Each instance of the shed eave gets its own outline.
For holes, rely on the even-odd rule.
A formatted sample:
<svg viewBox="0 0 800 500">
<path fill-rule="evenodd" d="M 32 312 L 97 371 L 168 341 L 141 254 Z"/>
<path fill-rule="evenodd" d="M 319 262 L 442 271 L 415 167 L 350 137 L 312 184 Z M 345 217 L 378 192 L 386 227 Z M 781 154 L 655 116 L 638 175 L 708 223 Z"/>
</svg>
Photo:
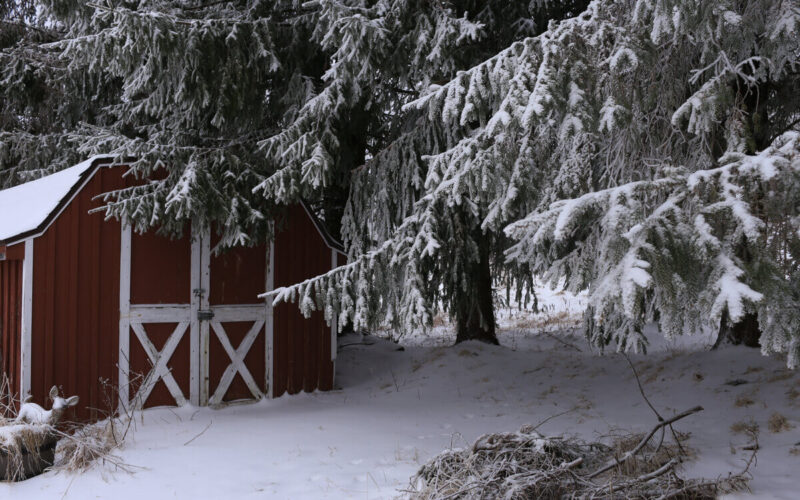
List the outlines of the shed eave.
<svg viewBox="0 0 800 500">
<path fill-rule="evenodd" d="M 57 204 L 35 228 L 21 232 L 13 236 L 8 237 L 0 241 L 0 246 L 11 246 L 29 239 L 36 238 L 42 235 L 50 226 L 53 222 L 63 211 L 94 175 L 100 166 L 112 164 L 116 156 L 107 155 L 102 156 L 96 156 L 89 167 L 84 171 Z"/>
<path fill-rule="evenodd" d="M 310 209 L 307 203 L 301 199 L 300 203 L 307 215 L 310 219 L 324 242 L 329 248 L 346 257 L 347 256 L 343 244 L 338 241 L 330 234 L 325 226 L 322 222 Z"/>
<path fill-rule="evenodd" d="M 36 238 L 43 234 L 89 181 L 100 167 L 106 165 L 112 165 L 117 157 L 113 155 L 99 155 L 94 157 L 91 164 L 80 176 L 58 203 L 36 227 L 0 240 L 0 246 L 11 246 L 29 239 Z M 326 245 L 332 250 L 346 257 L 344 246 L 331 235 L 325 226 L 311 210 L 305 201 L 301 199 L 300 203 Z M 135 161 L 134 158 L 126 157 L 125 162 Z"/>
</svg>

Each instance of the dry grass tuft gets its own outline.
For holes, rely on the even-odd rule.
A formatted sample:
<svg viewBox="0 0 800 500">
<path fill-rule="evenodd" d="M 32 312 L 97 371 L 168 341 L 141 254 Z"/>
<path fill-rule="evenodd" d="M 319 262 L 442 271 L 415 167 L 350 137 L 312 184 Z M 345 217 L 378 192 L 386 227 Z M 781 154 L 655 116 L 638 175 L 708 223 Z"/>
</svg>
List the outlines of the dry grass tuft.
<svg viewBox="0 0 800 500">
<path fill-rule="evenodd" d="M 784 369 L 780 370 L 776 370 L 775 372 L 768 380 L 769 383 L 787 380 L 795 376 L 795 372 L 793 370 Z"/>
<path fill-rule="evenodd" d="M 43 467 L 52 464 L 52 445 L 55 441 L 54 428 L 48 425 L 28 424 L 9 424 L 0 427 L 0 463 L 3 467 L 0 471 L 4 480 L 9 481 L 18 481 L 39 473 Z"/>
<path fill-rule="evenodd" d="M 793 456 L 800 456 L 800 447 L 793 447 L 789 450 L 789 454 Z"/>
<path fill-rule="evenodd" d="M 747 407 L 751 406 L 755 404 L 755 402 L 749 395 L 745 394 L 740 394 L 736 399 L 734 403 L 735 407 Z"/>
<path fill-rule="evenodd" d="M 100 422 L 75 428 L 72 433 L 63 433 L 56 449 L 56 462 L 53 469 L 71 472 L 82 472 L 89 469 L 99 463 L 110 464 L 119 469 L 131 472 L 130 467 L 122 462 L 114 452 L 120 448 L 124 441 L 129 423 L 118 419 L 108 419 Z"/>
<path fill-rule="evenodd" d="M 135 399 L 119 413 L 111 408 L 117 408 L 117 403 L 120 399 L 120 388 L 107 379 L 102 383 L 104 406 L 110 409 L 105 411 L 106 419 L 92 424 L 66 424 L 66 432 L 58 432 L 60 439 L 56 448 L 54 470 L 73 472 L 83 472 L 98 464 L 109 465 L 114 469 L 130 473 L 136 468 L 124 462 L 116 453 L 124 444 L 125 440 L 132 433 L 134 421 L 140 416 L 142 401 Z M 143 382 L 144 376 L 136 375 L 129 382 L 135 385 Z"/>
<path fill-rule="evenodd" d="M 751 420 L 737 422 L 731 425 L 730 430 L 733 434 L 757 435 L 759 431 L 759 426 L 754 420 L 750 419 Z"/>
<path fill-rule="evenodd" d="M 791 430 L 795 425 L 791 424 L 785 416 L 775 411 L 770 417 L 768 421 L 768 428 L 770 432 L 775 433 L 779 433 L 785 431 Z"/>
</svg>

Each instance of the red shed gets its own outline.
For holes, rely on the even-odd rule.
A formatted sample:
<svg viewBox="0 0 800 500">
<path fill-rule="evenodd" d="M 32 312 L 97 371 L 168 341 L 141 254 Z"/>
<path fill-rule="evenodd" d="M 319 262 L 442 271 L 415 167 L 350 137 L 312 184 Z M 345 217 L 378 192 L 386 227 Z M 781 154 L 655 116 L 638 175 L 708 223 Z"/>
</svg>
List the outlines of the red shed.
<svg viewBox="0 0 800 500">
<path fill-rule="evenodd" d="M 80 395 L 79 418 L 96 418 L 96 409 L 108 406 L 102 380 L 120 388 L 120 404 L 146 407 L 166 405 L 216 405 L 304 391 L 327 390 L 333 386 L 336 335 L 319 312 L 306 320 L 293 305 L 272 306 L 257 295 L 275 287 L 289 285 L 325 272 L 336 266 L 342 250 L 304 204 L 288 208 L 273 242 L 211 254 L 216 238 L 206 227 L 190 227 L 182 237 L 174 240 L 154 233 L 135 234 L 129 226 L 90 212 L 102 205 L 97 196 L 126 186 L 124 165 L 114 164 L 111 156 L 94 158 L 45 178 L 0 191 L 0 364 L 14 391 L 42 404 L 51 385 L 59 385 L 67 395 Z"/>
</svg>

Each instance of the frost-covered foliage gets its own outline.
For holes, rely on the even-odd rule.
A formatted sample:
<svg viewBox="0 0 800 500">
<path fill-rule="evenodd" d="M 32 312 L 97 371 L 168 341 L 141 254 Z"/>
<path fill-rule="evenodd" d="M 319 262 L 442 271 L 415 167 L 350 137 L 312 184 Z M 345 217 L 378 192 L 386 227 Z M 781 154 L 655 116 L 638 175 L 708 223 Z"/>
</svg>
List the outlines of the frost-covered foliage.
<svg viewBox="0 0 800 500">
<path fill-rule="evenodd" d="M 305 197 L 348 246 L 350 263 L 335 272 L 274 293 L 276 300 L 296 300 L 304 312 L 324 308 L 327 317 L 360 329 L 386 322 L 404 330 L 430 325 L 435 308 L 470 316 L 471 325 L 493 323 L 492 311 L 474 307 L 493 278 L 524 292 L 534 272 L 592 292 L 592 308 L 586 319 L 591 338 L 601 346 L 614 341 L 619 349 L 642 349 L 641 323 L 657 319 L 667 335 L 712 327 L 720 318 L 734 321 L 757 311 L 764 351 L 792 351 L 790 365 L 797 361 L 796 273 L 798 209 L 792 147 L 800 118 L 800 2 L 796 0 L 718 1 L 683 0 L 499 1 L 344 0 L 187 2 L 180 0 L 112 0 L 101 3 L 47 0 L 37 3 L 42 12 L 3 51 L 0 164 L 14 175 L 65 166 L 72 156 L 98 152 L 136 156 L 135 174 L 164 170 L 152 182 L 117 193 L 109 199 L 109 215 L 130 217 L 141 229 L 155 225 L 179 230 L 187 219 L 216 223 L 227 244 L 246 244 L 266 231 L 277 207 Z M 52 97 L 40 106 L 30 88 Z M 752 167 L 773 164 L 772 177 Z"/>
<path fill-rule="evenodd" d="M 431 85 L 423 96 L 405 105 L 409 128 L 363 167 L 374 182 L 355 180 L 344 231 L 351 248 L 351 262 L 340 271 L 277 293 L 277 300 L 308 294 L 328 311 L 363 327 L 375 311 L 393 318 L 402 313 L 407 326 L 430 319 L 432 298 L 445 286 L 434 276 L 446 266 L 430 266 L 431 259 L 460 268 L 452 247 L 460 246 L 472 253 L 482 237 L 496 238 L 510 222 L 525 220 L 509 229 L 510 236 L 521 241 L 510 252 L 505 271 L 516 277 L 536 271 L 576 289 L 590 287 L 594 303 L 587 319 L 591 338 L 601 346 L 615 340 L 618 349 L 642 349 L 641 322 L 657 319 L 668 336 L 714 326 L 725 310 L 733 322 L 749 311 L 758 311 L 764 351 L 791 351 L 790 364 L 798 362 L 796 268 L 798 219 L 795 136 L 782 134 L 799 128 L 800 7 L 796 1 L 595 0 L 581 15 L 552 25 L 543 34 L 520 41 L 442 85 Z M 396 185 L 414 186 L 400 197 Z M 400 310 L 390 304 L 414 304 Z"/>
<path fill-rule="evenodd" d="M 504 9 L 500 2 L 445 3 L 408 0 L 326 0 L 309 2 L 248 0 L 204 2 L 165 0 L 87 2 L 42 0 L 25 2 L 36 15 L 0 12 L 21 26 L 22 36 L 12 37 L 2 50 L 0 168 L 6 185 L 62 168 L 94 152 L 136 158 L 132 172 L 156 181 L 118 193 L 108 200 L 109 216 L 131 218 L 140 230 L 153 226 L 180 231 L 186 218 L 223 227 L 225 244 L 247 243 L 270 226 L 266 223 L 276 206 L 294 203 L 302 196 L 316 207 L 338 233 L 339 220 L 349 187 L 349 172 L 397 134 L 393 118 L 404 103 L 433 81 L 445 81 L 474 62 L 475 49 L 467 47 L 481 38 L 488 21 L 527 11 L 527 2 Z M 518 25 L 513 33 L 529 34 L 529 27 Z M 3 25 L 1 33 L 17 33 Z"/>
<path fill-rule="evenodd" d="M 720 159 L 720 166 L 691 172 L 684 168 L 671 169 L 655 179 L 630 183 L 554 203 L 546 210 L 538 211 L 507 228 L 509 234 L 520 241 L 508 251 L 509 259 L 529 262 L 533 271 L 555 281 L 565 278 L 572 289 L 590 288 L 589 333 L 593 342 L 603 346 L 614 340 L 621 348 L 641 349 L 643 340 L 641 329 L 646 321 L 657 321 L 663 333 L 669 337 L 688 331 L 718 328 L 724 309 L 733 323 L 741 320 L 747 310 L 757 310 L 762 332 L 761 344 L 764 352 L 789 352 L 789 366 L 799 364 L 797 326 L 800 322 L 800 294 L 797 256 L 800 249 L 800 227 L 796 216 L 800 201 L 800 134 L 792 131 L 776 139 L 771 147 L 755 155 L 730 152 Z"/>
<path fill-rule="evenodd" d="M 439 196 L 427 196 L 437 185 L 437 176 L 431 175 L 428 163 L 431 156 L 447 150 L 469 135 L 480 125 L 486 106 L 464 111 L 462 121 L 454 127 L 431 119 L 427 114 L 407 105 L 419 94 L 439 86 L 443 77 L 458 77 L 455 69 L 476 64 L 502 47 L 537 31 L 538 16 L 558 14 L 563 17 L 582 8 L 584 2 L 563 2 L 543 13 L 536 4 L 489 2 L 450 2 L 445 10 L 433 9 L 437 17 L 452 11 L 447 27 L 438 26 L 431 35 L 419 27 L 429 23 L 414 17 L 415 29 L 408 31 L 398 26 L 399 13 L 389 10 L 383 25 L 393 27 L 387 37 L 390 47 L 398 48 L 380 67 L 381 78 L 365 106 L 379 106 L 389 118 L 385 123 L 389 130 L 364 159 L 365 163 L 353 172 L 341 233 L 352 257 L 366 256 L 340 272 L 346 276 L 338 286 L 332 280 L 318 283 L 319 293 L 304 287 L 298 300 L 302 308 L 323 290 L 332 291 L 326 310 L 331 318 L 334 310 L 346 311 L 339 321 L 360 329 L 388 322 L 402 332 L 429 324 L 436 308 L 441 307 L 461 322 L 474 313 L 471 324 L 493 330 L 494 319 L 491 313 L 491 277 L 488 273 L 489 263 L 502 262 L 503 236 L 498 223 L 490 234 L 483 234 L 481 228 L 482 214 L 496 193 L 488 192 L 471 204 L 440 203 Z M 478 12 L 471 24 L 461 17 L 460 12 Z M 488 297 L 489 310 L 475 310 Z M 412 4 L 398 3 L 409 8 L 425 11 Z M 468 92 L 486 92 L 475 85 Z M 488 294 L 482 299 L 478 296 L 483 290 Z M 442 38 L 432 45 L 427 40 Z M 462 50 L 457 45 L 469 42 Z"/>
<path fill-rule="evenodd" d="M 53 35 L 47 41 L 20 42 L 2 52 L 3 66 L 1 86 L 8 99 L 3 111 L 18 118 L 16 123 L 4 124 L 0 145 L 0 161 L 5 168 L 36 175 L 59 169 L 91 154 L 100 153 L 136 158 L 132 170 L 139 177 L 163 168 L 164 172 L 154 176 L 157 181 L 119 193 L 110 199 L 109 216 L 129 216 L 141 230 L 154 224 L 168 230 L 183 228 L 187 219 L 218 222 L 228 242 L 246 243 L 252 232 L 263 226 L 263 201 L 250 192 L 258 174 L 268 168 L 254 144 L 276 128 L 274 116 L 269 113 L 265 93 L 269 79 L 280 66 L 272 35 L 278 20 L 271 18 L 266 7 L 244 2 L 191 6 L 186 2 L 152 1 L 135 2 L 117 1 L 94 4 L 74 1 L 37 2 L 37 23 Z M 42 87 L 52 109 L 31 110 L 25 101 L 36 98 L 31 81 Z M 24 180 L 18 175 L 5 182 Z"/>
<path fill-rule="evenodd" d="M 481 25 L 455 16 L 453 12 L 428 3 L 409 0 L 384 0 L 368 5 L 331 0 L 321 0 L 315 16 L 315 27 L 311 37 L 330 55 L 331 65 L 321 77 L 326 86 L 319 92 L 309 92 L 309 98 L 301 104 L 281 132 L 263 141 L 262 145 L 268 157 L 281 164 L 281 169 L 258 185 L 258 190 L 269 193 L 283 201 L 292 199 L 307 189 L 316 189 L 327 182 L 343 149 L 349 146 L 341 143 L 340 129 L 354 126 L 348 119 L 350 113 L 372 108 L 389 113 L 398 107 L 396 88 L 413 93 L 417 83 L 427 85 L 433 78 L 452 75 L 455 63 L 450 55 L 457 46 L 477 40 L 481 31 Z"/>
</svg>

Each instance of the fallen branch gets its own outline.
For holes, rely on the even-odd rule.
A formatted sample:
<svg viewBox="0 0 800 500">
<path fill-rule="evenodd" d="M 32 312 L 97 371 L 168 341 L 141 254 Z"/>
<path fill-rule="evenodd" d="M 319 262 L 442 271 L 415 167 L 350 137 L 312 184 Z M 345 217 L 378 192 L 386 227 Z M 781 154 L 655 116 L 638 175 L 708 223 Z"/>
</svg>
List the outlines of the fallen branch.
<svg viewBox="0 0 800 500">
<path fill-rule="evenodd" d="M 562 436 L 546 437 L 537 432 L 533 426 L 524 426 L 517 432 L 489 434 L 479 437 L 471 447 L 445 451 L 423 465 L 411 480 L 411 486 L 406 491 L 412 500 L 441 500 L 446 499 L 481 500 L 492 498 L 519 500 L 534 498 L 588 498 L 597 499 L 634 498 L 652 500 L 659 498 L 711 499 L 720 494 L 746 489 L 749 478 L 745 472 L 714 480 L 702 479 L 684 479 L 678 476 L 678 468 L 688 456 L 676 444 L 650 443 L 656 432 L 677 421 L 702 410 L 699 406 L 662 420 L 644 436 L 627 436 L 627 441 L 638 443 L 621 457 L 615 457 L 617 448 L 598 442 L 585 442 Z M 615 467 L 614 473 L 594 480 Z M 662 453 L 654 453 L 663 448 Z"/>
<path fill-rule="evenodd" d="M 703 407 L 697 406 L 675 415 L 667 420 L 663 420 L 656 425 L 639 443 L 634 449 L 626 453 L 623 457 L 614 459 L 588 476 L 587 477 L 591 479 L 611 469 L 620 465 L 637 454 L 647 443 L 658 430 L 679 420 L 695 413 L 703 411 Z"/>
</svg>

